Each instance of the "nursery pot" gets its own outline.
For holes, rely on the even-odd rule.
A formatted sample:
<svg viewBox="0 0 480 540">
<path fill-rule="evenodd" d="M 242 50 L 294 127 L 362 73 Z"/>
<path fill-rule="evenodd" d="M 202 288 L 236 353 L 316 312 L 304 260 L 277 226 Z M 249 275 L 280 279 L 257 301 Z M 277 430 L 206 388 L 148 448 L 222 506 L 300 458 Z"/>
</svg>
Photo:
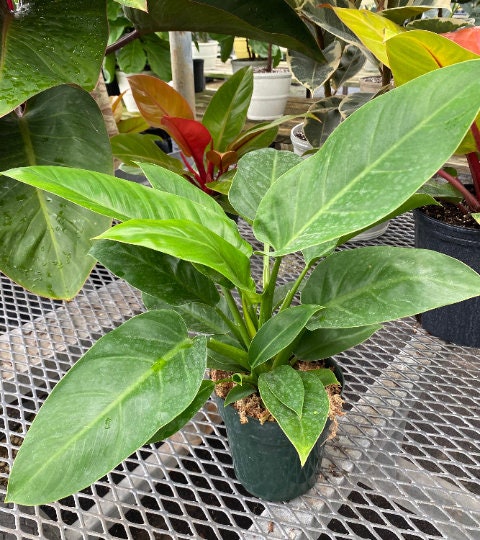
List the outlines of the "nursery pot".
<svg viewBox="0 0 480 540">
<path fill-rule="evenodd" d="M 194 58 L 193 61 L 194 88 L 194 92 L 197 93 L 204 91 L 205 87 L 204 63 L 204 59 L 200 58 Z"/>
<path fill-rule="evenodd" d="M 304 124 L 300 123 L 295 126 L 291 129 L 290 135 L 290 139 L 292 143 L 294 153 L 305 158 L 309 156 L 304 156 L 305 152 L 313 148 L 306 138 L 303 133 L 303 128 Z"/>
<path fill-rule="evenodd" d="M 241 69 L 245 67 L 260 68 L 266 68 L 269 60 L 263 59 L 248 59 L 238 58 L 231 60 L 232 72 L 235 73 Z"/>
<path fill-rule="evenodd" d="M 467 264 L 477 272 L 480 272 L 480 230 L 451 225 L 428 216 L 419 209 L 413 211 L 415 224 L 415 247 L 430 249 L 453 257 Z M 480 347 L 480 296 L 459 303 L 439 308 L 423 313 L 419 317 L 422 327 L 429 333 L 446 341 L 465 346 Z"/>
<path fill-rule="evenodd" d="M 210 41 L 206 42 L 198 42 L 198 51 L 196 46 L 192 42 L 192 59 L 200 58 L 204 60 L 204 72 L 207 73 L 216 69 L 218 46 L 217 41 Z"/>
<path fill-rule="evenodd" d="M 281 429 L 276 421 L 262 424 L 256 419 L 249 417 L 247 423 L 241 424 L 237 410 L 231 405 L 224 407 L 224 400 L 220 398 L 214 392 L 214 398 L 226 428 L 229 445 L 233 461 L 236 478 L 251 495 L 270 501 L 288 501 L 303 494 L 313 487 L 317 480 L 324 451 L 324 447 L 332 421 L 328 420 L 322 433 L 302 468 L 295 449 Z M 344 381 L 341 369 L 329 359 L 334 368 L 334 372 L 342 387 Z"/>
<path fill-rule="evenodd" d="M 285 71 L 262 72 L 254 73 L 253 95 L 247 113 L 247 118 L 251 120 L 273 120 L 281 117 L 284 113 L 289 95 L 290 95 L 291 75 L 290 71 L 284 70 Z"/>
</svg>

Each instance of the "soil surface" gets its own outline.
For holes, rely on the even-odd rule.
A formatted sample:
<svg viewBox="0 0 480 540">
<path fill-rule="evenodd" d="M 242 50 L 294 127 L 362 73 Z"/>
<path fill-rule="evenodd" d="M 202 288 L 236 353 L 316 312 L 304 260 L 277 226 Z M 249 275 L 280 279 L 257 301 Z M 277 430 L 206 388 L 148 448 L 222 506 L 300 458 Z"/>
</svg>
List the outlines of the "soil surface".
<svg viewBox="0 0 480 540">
<path fill-rule="evenodd" d="M 420 208 L 426 215 L 430 217 L 451 225 L 475 229 L 480 229 L 480 224 L 478 223 L 468 214 L 463 213 L 456 205 L 444 201 L 441 206 L 427 206 Z"/>
</svg>

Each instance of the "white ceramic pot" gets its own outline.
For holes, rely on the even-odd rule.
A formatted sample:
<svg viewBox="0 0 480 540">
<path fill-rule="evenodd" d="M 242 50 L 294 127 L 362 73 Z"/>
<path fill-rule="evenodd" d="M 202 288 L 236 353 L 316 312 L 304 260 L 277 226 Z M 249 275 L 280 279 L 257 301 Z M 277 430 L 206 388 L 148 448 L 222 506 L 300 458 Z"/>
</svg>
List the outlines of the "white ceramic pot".
<svg viewBox="0 0 480 540">
<path fill-rule="evenodd" d="M 123 93 L 122 99 L 125 106 L 128 112 L 134 112 L 138 113 L 139 110 L 133 97 L 127 77 L 129 75 L 121 71 L 116 71 L 116 77 L 120 92 Z"/>
<path fill-rule="evenodd" d="M 387 231 L 389 224 L 389 220 L 378 225 L 372 227 L 368 229 L 351 239 L 350 241 L 365 241 L 375 239 L 383 234 Z"/>
<path fill-rule="evenodd" d="M 290 133 L 290 137 L 293 147 L 294 153 L 300 156 L 305 157 L 309 157 L 304 155 L 307 151 L 313 148 L 311 144 L 306 140 L 298 135 L 303 133 L 303 128 L 304 124 L 300 123 L 293 127 Z"/>
<path fill-rule="evenodd" d="M 290 71 L 275 71 L 271 72 L 262 72 L 254 73 L 254 81 L 252 99 L 247 114 L 247 118 L 251 120 L 273 120 L 281 117 L 284 113 L 289 95 L 292 76 Z"/>
<path fill-rule="evenodd" d="M 265 59 L 258 59 L 254 60 L 246 59 L 231 59 L 232 72 L 235 73 L 239 70 L 244 67 L 261 68 L 266 68 L 268 61 Z"/>
<path fill-rule="evenodd" d="M 218 48 L 218 43 L 215 41 L 210 41 L 206 42 L 198 42 L 199 51 L 196 47 L 192 42 L 192 59 L 200 58 L 204 59 L 204 72 L 207 73 L 216 69 L 217 58 Z"/>
</svg>

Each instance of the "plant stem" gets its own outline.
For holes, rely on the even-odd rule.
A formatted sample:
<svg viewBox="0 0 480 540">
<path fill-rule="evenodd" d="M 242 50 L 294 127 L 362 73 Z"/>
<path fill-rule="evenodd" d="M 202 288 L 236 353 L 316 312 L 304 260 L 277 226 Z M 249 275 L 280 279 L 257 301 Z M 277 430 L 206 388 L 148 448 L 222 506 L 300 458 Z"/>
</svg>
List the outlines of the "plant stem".
<svg viewBox="0 0 480 540">
<path fill-rule="evenodd" d="M 241 295 L 242 305 L 244 320 L 246 325 L 247 331 L 252 340 L 257 332 L 258 320 L 256 325 L 254 321 L 256 317 L 251 309 L 251 306 L 243 295 Z"/>
<path fill-rule="evenodd" d="M 224 343 L 213 338 L 209 338 L 208 343 L 207 341 L 208 348 L 215 352 L 219 353 L 230 358 L 249 371 L 250 368 L 248 360 L 248 356 L 247 352 L 234 346 Z"/>
<path fill-rule="evenodd" d="M 275 289 L 277 277 L 282 259 L 282 257 L 275 258 L 275 260 L 268 283 L 264 289 L 260 310 L 259 327 L 260 327 L 271 317 L 273 308 L 273 297 Z"/>
<path fill-rule="evenodd" d="M 120 37 L 117 41 L 106 48 L 105 55 L 107 55 L 120 49 L 129 43 L 140 37 L 140 32 L 136 29 L 131 32 Z"/>
<path fill-rule="evenodd" d="M 267 60 L 267 66 L 266 68 L 267 72 L 272 72 L 273 66 L 272 46 L 272 43 L 269 43 L 268 45 Z"/>
<path fill-rule="evenodd" d="M 449 183 L 459 191 L 460 191 L 471 210 L 476 211 L 480 210 L 480 204 L 477 200 L 460 181 L 459 179 L 453 176 L 442 170 L 439 170 L 437 174 L 448 181 Z"/>
<path fill-rule="evenodd" d="M 290 306 L 292 301 L 300 286 L 307 273 L 311 267 L 313 263 L 308 263 L 310 264 L 306 265 L 295 281 L 293 286 L 287 294 L 280 307 L 279 311 L 282 311 Z"/>
<path fill-rule="evenodd" d="M 477 204 L 480 204 L 480 163 L 478 157 L 477 152 L 473 152 L 466 155 L 469 166 L 472 178 L 475 193 L 477 200 Z"/>
<path fill-rule="evenodd" d="M 216 307 L 215 310 L 217 313 L 228 326 L 239 342 L 243 343 L 243 338 L 237 326 L 220 308 Z"/>
<path fill-rule="evenodd" d="M 230 290 L 225 287 L 221 287 L 222 293 L 223 293 L 228 306 L 233 316 L 238 330 L 241 336 L 243 342 L 248 349 L 251 341 L 244 321 Z"/>
<path fill-rule="evenodd" d="M 264 244 L 264 251 L 265 255 L 263 257 L 263 289 L 265 289 L 270 280 L 270 256 L 268 255 L 270 251 L 270 245 L 266 244 Z"/>
</svg>

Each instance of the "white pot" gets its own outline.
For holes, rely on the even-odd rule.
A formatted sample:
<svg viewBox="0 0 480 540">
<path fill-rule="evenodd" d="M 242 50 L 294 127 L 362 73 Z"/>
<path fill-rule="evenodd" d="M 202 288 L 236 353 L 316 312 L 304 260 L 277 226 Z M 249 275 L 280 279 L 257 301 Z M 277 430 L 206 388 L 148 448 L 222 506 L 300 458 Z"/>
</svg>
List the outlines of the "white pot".
<svg viewBox="0 0 480 540">
<path fill-rule="evenodd" d="M 389 221 L 387 221 L 372 227 L 368 229 L 351 239 L 350 241 L 363 241 L 375 239 L 383 234 L 387 231 L 389 225 Z"/>
<path fill-rule="evenodd" d="M 215 70 L 217 61 L 218 45 L 217 41 L 209 41 L 207 42 L 198 42 L 199 51 L 196 47 L 192 42 L 192 59 L 199 58 L 204 59 L 204 73 Z"/>
<path fill-rule="evenodd" d="M 139 110 L 133 97 L 127 77 L 131 74 L 126 74 L 121 71 L 116 71 L 116 77 L 120 92 L 124 94 L 122 98 L 124 105 L 128 112 L 138 113 Z M 151 71 L 144 71 L 140 73 L 146 75 L 154 76 Z"/>
<path fill-rule="evenodd" d="M 303 133 L 303 128 L 304 124 L 300 123 L 293 127 L 290 133 L 290 137 L 293 147 L 294 153 L 305 158 L 309 156 L 304 156 L 305 153 L 313 148 L 311 144 L 306 140 L 298 136 L 299 133 Z"/>
<path fill-rule="evenodd" d="M 252 99 L 247 114 L 247 118 L 251 120 L 273 120 L 281 117 L 284 113 L 289 95 L 292 76 L 290 71 L 278 71 L 276 72 L 254 73 L 254 81 Z"/>
<path fill-rule="evenodd" d="M 235 73 L 242 68 L 251 66 L 253 68 L 259 67 L 260 68 L 266 68 L 268 61 L 263 59 L 252 60 L 248 59 L 231 59 L 232 72 Z"/>
</svg>

